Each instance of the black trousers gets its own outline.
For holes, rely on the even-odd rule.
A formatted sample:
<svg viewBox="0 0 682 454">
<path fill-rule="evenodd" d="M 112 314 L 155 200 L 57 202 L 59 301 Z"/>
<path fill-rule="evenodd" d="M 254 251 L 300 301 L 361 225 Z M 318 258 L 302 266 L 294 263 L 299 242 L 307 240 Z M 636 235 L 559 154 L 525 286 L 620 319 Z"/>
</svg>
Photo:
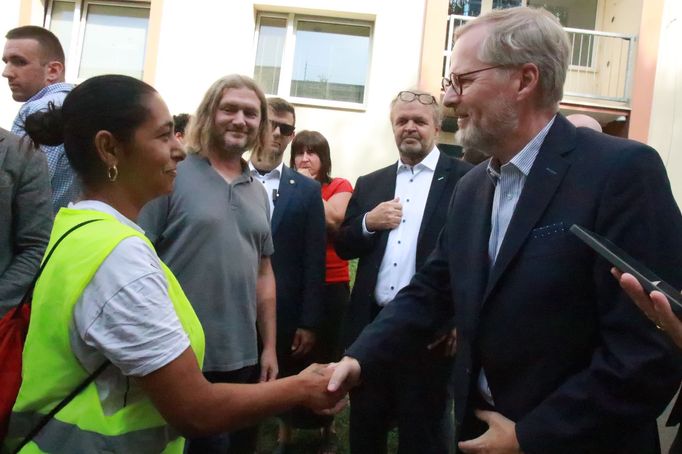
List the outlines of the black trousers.
<svg viewBox="0 0 682 454">
<path fill-rule="evenodd" d="M 188 454 L 253 454 L 256 450 L 258 435 L 258 426 L 255 426 L 228 433 L 224 433 L 213 436 L 189 439 L 187 440 L 185 452 Z M 209 382 L 214 383 L 258 383 L 260 375 L 260 367 L 257 365 L 249 366 L 233 371 L 224 372 L 220 371 L 216 372 L 204 372 L 204 375 Z"/>
<path fill-rule="evenodd" d="M 431 360 L 412 365 L 397 365 L 385 368 L 381 377 L 365 377 L 364 382 L 350 393 L 350 446 L 352 454 L 385 454 L 387 450 L 387 434 L 394 426 L 398 427 L 399 454 L 446 454 L 453 449 L 454 439 L 454 426 L 450 375 L 452 359 L 427 354 Z"/>
<path fill-rule="evenodd" d="M 287 333 L 281 337 L 279 332 L 277 347 L 280 372 L 279 377 L 287 377 L 298 373 L 306 367 L 313 363 L 327 363 L 340 360 L 342 349 L 340 343 L 341 324 L 347 307 L 349 296 L 349 287 L 347 282 L 325 284 L 323 297 L 324 307 L 324 316 L 316 331 L 316 343 L 310 354 L 303 358 L 294 358 L 291 354 L 290 346 L 294 333 Z M 320 415 L 300 405 L 278 416 L 287 424 L 293 427 L 307 429 L 326 427 L 333 421 L 334 416 Z"/>
</svg>

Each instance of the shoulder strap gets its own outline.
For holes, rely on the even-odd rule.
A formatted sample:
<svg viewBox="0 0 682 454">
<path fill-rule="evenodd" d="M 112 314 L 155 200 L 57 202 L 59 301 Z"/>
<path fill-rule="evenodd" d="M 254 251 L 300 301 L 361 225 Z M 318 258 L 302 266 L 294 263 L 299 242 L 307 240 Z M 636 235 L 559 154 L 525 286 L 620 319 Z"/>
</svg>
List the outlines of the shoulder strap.
<svg viewBox="0 0 682 454">
<path fill-rule="evenodd" d="M 108 359 L 87 377 L 75 388 L 58 404 L 47 414 L 41 418 L 39 422 L 25 437 L 13 453 L 16 454 L 38 434 L 52 419 L 57 413 L 67 405 L 90 384 L 110 365 L 110 361 Z"/>
<path fill-rule="evenodd" d="M 102 373 L 111 362 L 107 360 L 102 364 L 86 378 L 52 409 L 49 413 L 42 417 L 38 424 L 31 430 L 13 452 L 16 454 L 39 433 L 46 424 L 62 409 L 67 405 Z M 23 304 L 27 304 L 31 298 L 36 283 L 38 279 L 56 248 L 70 233 L 90 223 L 102 220 L 103 219 L 92 219 L 78 224 L 66 231 L 56 242 L 47 255 L 33 281 L 26 293 L 17 307 L 19 307 Z M 15 312 L 17 315 L 20 311 Z"/>
<path fill-rule="evenodd" d="M 20 308 L 23 304 L 28 304 L 32 296 L 35 285 L 38 279 L 42 273 L 46 265 L 57 247 L 70 233 L 90 223 L 102 220 L 103 219 L 92 219 L 80 223 L 67 230 L 56 242 L 46 256 L 40 267 L 40 268 L 20 302 L 18 303 L 17 308 Z M 14 316 L 16 316 L 21 312 L 17 309 Z"/>
</svg>

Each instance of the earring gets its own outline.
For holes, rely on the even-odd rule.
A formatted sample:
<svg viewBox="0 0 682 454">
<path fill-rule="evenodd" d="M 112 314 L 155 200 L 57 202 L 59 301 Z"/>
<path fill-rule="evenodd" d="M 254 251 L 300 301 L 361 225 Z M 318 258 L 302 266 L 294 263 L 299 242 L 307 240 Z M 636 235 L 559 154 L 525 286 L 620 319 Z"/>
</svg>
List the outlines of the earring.
<svg viewBox="0 0 682 454">
<path fill-rule="evenodd" d="M 118 176 L 118 170 L 115 164 L 114 166 L 109 167 L 107 171 L 107 175 L 110 182 L 112 182 L 112 183 L 116 181 Z"/>
</svg>

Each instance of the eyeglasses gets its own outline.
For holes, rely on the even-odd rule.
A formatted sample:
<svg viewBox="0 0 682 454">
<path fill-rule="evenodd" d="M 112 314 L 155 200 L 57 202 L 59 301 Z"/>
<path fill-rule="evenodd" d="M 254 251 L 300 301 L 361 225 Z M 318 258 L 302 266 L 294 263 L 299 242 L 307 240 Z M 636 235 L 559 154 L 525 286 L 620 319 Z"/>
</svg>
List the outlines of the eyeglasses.
<svg viewBox="0 0 682 454">
<path fill-rule="evenodd" d="M 402 91 L 398 94 L 397 98 L 404 102 L 411 102 L 417 99 L 421 104 L 425 105 L 429 105 L 436 104 L 436 99 L 432 95 L 420 93 L 416 93 L 409 91 Z"/>
<path fill-rule="evenodd" d="M 478 73 L 493 69 L 502 67 L 507 65 L 497 65 L 488 67 L 464 73 L 460 74 L 451 73 L 449 78 L 442 78 L 442 87 L 443 91 L 447 91 L 450 86 L 455 92 L 459 96 L 461 96 L 463 91 L 463 82 L 462 78 Z"/>
<path fill-rule="evenodd" d="M 286 136 L 290 136 L 294 133 L 295 129 L 295 126 L 279 122 L 273 120 L 269 120 L 270 122 L 271 128 L 273 132 L 278 128 L 279 128 L 280 132 L 281 135 Z"/>
</svg>

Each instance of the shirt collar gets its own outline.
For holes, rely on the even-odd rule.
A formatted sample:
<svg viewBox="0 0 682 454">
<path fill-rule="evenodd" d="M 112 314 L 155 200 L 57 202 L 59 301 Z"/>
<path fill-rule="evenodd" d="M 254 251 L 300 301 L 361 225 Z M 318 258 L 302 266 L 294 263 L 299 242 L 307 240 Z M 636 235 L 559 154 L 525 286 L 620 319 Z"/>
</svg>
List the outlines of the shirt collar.
<svg viewBox="0 0 682 454">
<path fill-rule="evenodd" d="M 134 222 L 126 217 L 110 205 L 104 202 L 96 200 L 83 200 L 75 203 L 69 203 L 68 208 L 79 210 L 90 210 L 102 212 L 110 215 L 116 218 L 120 222 L 144 234 L 144 230 Z"/>
<path fill-rule="evenodd" d="M 439 157 L 439 152 L 435 144 L 431 151 L 417 164 L 412 167 L 417 170 L 425 168 L 434 172 L 437 165 Z M 397 172 L 400 173 L 401 171 L 408 170 L 410 167 L 409 165 L 405 164 L 399 159 L 397 163 Z"/>
<path fill-rule="evenodd" d="M 510 161 L 502 166 L 502 168 L 510 165 L 516 168 L 526 177 L 528 176 L 542 145 L 556 117 L 555 115 L 550 120 L 529 143 L 524 146 Z M 493 181 L 496 184 L 500 177 L 502 169 L 498 167 L 498 162 L 493 156 L 489 161 L 486 169 L 489 176 Z"/>
<path fill-rule="evenodd" d="M 36 93 L 26 101 L 27 103 L 41 98 L 47 94 L 59 92 L 67 92 L 71 91 L 74 87 L 74 85 L 69 83 L 61 82 L 59 83 L 51 84 L 44 87 Z"/>
<path fill-rule="evenodd" d="M 263 178 L 281 178 L 282 173 L 284 164 L 283 165 L 283 161 L 276 167 L 266 174 L 261 176 L 261 175 L 249 159 L 248 164 L 251 175 L 258 178 L 262 177 Z"/>
</svg>

